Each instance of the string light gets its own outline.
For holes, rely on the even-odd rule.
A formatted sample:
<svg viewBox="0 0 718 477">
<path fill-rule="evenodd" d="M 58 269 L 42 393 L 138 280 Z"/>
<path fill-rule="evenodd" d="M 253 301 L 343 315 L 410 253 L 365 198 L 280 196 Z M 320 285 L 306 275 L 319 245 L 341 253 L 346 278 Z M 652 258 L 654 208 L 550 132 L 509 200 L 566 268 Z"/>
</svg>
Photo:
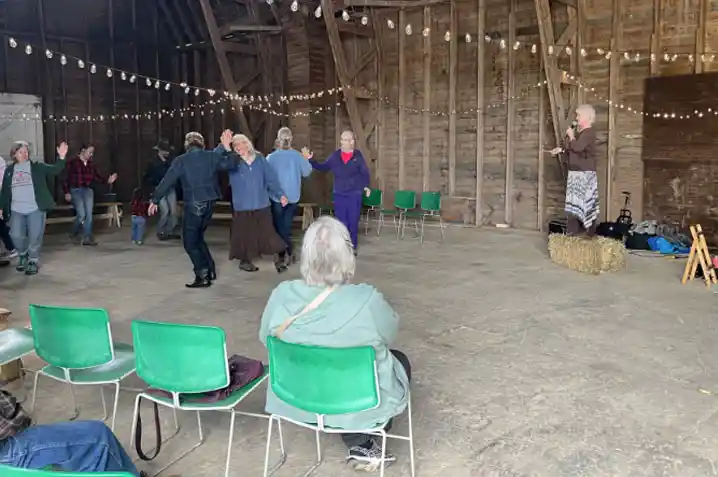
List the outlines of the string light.
<svg viewBox="0 0 718 477">
<path fill-rule="evenodd" d="M 321 6 L 318 6 L 315 11 L 314 13 L 316 18 L 321 18 L 322 13 Z"/>
<path fill-rule="evenodd" d="M 299 4 L 297 0 L 293 0 L 293 1 L 290 6 L 291 11 L 296 12 L 299 10 Z"/>
<path fill-rule="evenodd" d="M 345 10 L 343 10 L 342 15 L 342 19 L 346 22 L 350 20 L 350 16 L 349 13 Z"/>
<path fill-rule="evenodd" d="M 367 16 L 365 15 L 364 14 L 361 18 L 361 24 L 365 26 L 368 25 L 369 20 Z"/>
</svg>

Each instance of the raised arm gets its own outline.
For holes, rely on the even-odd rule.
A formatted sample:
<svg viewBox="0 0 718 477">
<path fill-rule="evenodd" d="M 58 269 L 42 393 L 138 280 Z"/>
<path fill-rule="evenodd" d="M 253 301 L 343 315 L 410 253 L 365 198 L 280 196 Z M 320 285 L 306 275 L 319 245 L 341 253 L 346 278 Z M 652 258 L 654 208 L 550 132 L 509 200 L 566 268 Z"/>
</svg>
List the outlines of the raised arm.
<svg viewBox="0 0 718 477">
<path fill-rule="evenodd" d="M 46 163 L 42 163 L 42 168 L 46 175 L 55 176 L 61 173 L 65 169 L 66 165 L 65 159 L 68 149 L 67 143 L 63 142 L 58 146 L 57 150 L 57 154 L 56 161 L 51 164 Z"/>
<path fill-rule="evenodd" d="M 221 140 L 221 144 L 214 149 L 213 165 L 217 171 L 225 171 L 233 169 L 239 164 L 239 156 L 232 152 L 231 145 L 232 137 L 232 133 L 230 130 L 226 130 L 222 133 Z"/>
<path fill-rule="evenodd" d="M 322 164 L 313 159 L 308 159 L 313 169 L 324 172 L 328 171 L 333 169 L 337 160 L 338 155 L 338 151 L 334 151 Z"/>
<path fill-rule="evenodd" d="M 295 154 L 294 159 L 299 169 L 300 173 L 302 177 L 307 177 L 311 174 L 313 169 L 312 165 L 309 160 L 305 159 L 300 152 L 300 154 Z"/>
</svg>

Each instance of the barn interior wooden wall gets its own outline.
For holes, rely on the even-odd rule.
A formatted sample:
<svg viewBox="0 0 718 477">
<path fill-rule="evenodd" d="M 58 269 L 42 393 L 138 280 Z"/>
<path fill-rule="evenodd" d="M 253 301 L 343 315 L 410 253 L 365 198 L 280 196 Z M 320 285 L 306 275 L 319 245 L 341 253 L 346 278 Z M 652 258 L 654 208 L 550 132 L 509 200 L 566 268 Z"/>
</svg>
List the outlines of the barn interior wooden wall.
<svg viewBox="0 0 718 477">
<path fill-rule="evenodd" d="M 120 171 L 119 191 L 125 196 L 133 188 L 158 136 L 168 137 L 179 148 L 183 132 L 199 128 L 212 143 L 225 126 L 249 133 L 260 150 L 270 151 L 275 130 L 284 123 L 293 127 L 296 146 L 308 145 L 320 158 L 336 148 L 341 130 L 351 127 L 370 162 L 374 182 L 385 190 L 385 203 L 391 203 L 397 189 L 442 191 L 446 219 L 467 224 L 507 224 L 515 228 L 540 229 L 563 208 L 564 179 L 557 161 L 546 153 L 570 123 L 572 109 L 581 102 L 592 103 L 597 109 L 602 215 L 616 217 L 623 201 L 622 191 L 631 191 L 634 216 L 641 219 L 643 209 L 642 114 L 645 78 L 714 70 L 709 54 L 715 44 L 717 0 L 341 0 L 256 1 L 244 0 L 152 0 L 0 0 L 0 29 L 6 44 L 0 51 L 0 86 L 3 91 L 43 95 L 45 114 L 75 116 L 169 110 L 204 104 L 207 99 L 174 87 L 170 93 L 104 76 L 7 49 L 8 36 L 149 76 L 256 96 L 267 95 L 270 100 L 239 115 L 230 101 L 197 109 L 198 114 L 137 120 L 46 123 L 47 154 L 55 140 L 66 138 L 74 145 L 91 141 L 98 145 L 97 159 L 106 170 Z M 329 199 L 330 178 L 316 173 L 304 187 L 307 200 L 321 202 Z"/>
</svg>

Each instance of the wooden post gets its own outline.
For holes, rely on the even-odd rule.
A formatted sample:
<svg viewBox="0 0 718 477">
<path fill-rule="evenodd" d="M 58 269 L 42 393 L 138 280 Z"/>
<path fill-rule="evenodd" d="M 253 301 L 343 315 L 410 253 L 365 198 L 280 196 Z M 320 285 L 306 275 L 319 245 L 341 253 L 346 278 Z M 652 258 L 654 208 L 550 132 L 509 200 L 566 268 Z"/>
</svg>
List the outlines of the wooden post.
<svg viewBox="0 0 718 477">
<path fill-rule="evenodd" d="M 551 10 L 549 0 L 535 0 L 540 38 L 540 44 L 541 52 L 547 84 L 551 109 L 551 116 L 553 125 L 555 144 L 560 144 L 562 139 L 563 127 L 566 117 L 562 94 L 560 81 L 558 75 L 557 52 L 549 53 L 549 47 L 554 47 L 556 43 Z"/>
<path fill-rule="evenodd" d="M 380 17 L 373 8 L 371 14 L 371 23 L 373 27 L 376 41 L 377 57 L 376 63 L 378 84 L 378 94 L 379 98 L 384 98 L 384 87 L 385 79 L 383 47 L 385 42 L 383 30 L 380 24 Z M 376 165 L 374 175 L 376 182 L 378 188 L 384 190 L 385 186 L 385 181 L 383 175 L 383 150 L 384 140 L 385 110 L 384 105 L 380 99 L 377 103 L 378 108 L 376 133 L 377 139 L 377 152 Z"/>
<path fill-rule="evenodd" d="M 486 17 L 486 0 L 477 0 L 478 4 L 478 13 L 477 17 L 478 29 L 477 68 L 477 111 L 476 119 L 477 123 L 476 144 L 476 208 L 475 212 L 476 216 L 475 222 L 477 227 L 483 226 L 483 196 L 484 162 L 484 130 L 485 86 L 485 54 L 486 50 L 484 38 L 486 29 L 485 25 Z"/>
<path fill-rule="evenodd" d="M 142 119 L 139 117 L 134 120 L 136 135 L 136 178 L 137 184 L 140 184 L 142 179 L 142 171 L 140 167 L 141 159 L 141 148 L 142 140 L 141 123 Z M 132 0 L 132 24 L 133 36 L 134 58 L 134 71 L 139 71 L 139 59 L 138 43 L 139 39 L 137 27 L 137 0 Z M 140 83 L 139 79 L 135 83 L 135 111 L 140 112 Z"/>
<path fill-rule="evenodd" d="M 575 37 L 575 48 L 577 51 L 573 53 L 576 57 L 575 71 L 574 73 L 576 77 L 583 78 L 584 66 L 584 57 L 581 53 L 581 51 L 584 47 L 584 37 L 586 29 L 586 22 L 585 5 L 584 1 L 577 1 L 576 7 L 577 25 L 577 29 Z M 579 105 L 586 103 L 586 92 L 584 88 L 577 88 L 577 101 Z"/>
<path fill-rule="evenodd" d="M 200 102 L 198 97 L 194 95 L 194 92 L 191 92 L 192 97 L 191 101 L 195 107 L 193 108 L 194 116 L 195 130 L 204 135 L 202 117 L 200 109 L 196 107 Z M 194 85 L 199 85 L 202 81 L 200 52 L 196 50 L 193 53 L 193 74 L 194 78 L 193 81 Z M 205 138 L 205 141 L 209 144 L 208 142 L 211 138 Z M 248 137 L 252 138 L 249 134 Z"/>
<path fill-rule="evenodd" d="M 653 31 L 651 37 L 651 42 L 650 49 L 651 59 L 649 62 L 649 73 L 652 77 L 658 75 L 659 71 L 659 63 L 658 59 L 660 46 L 660 32 L 662 17 L 662 13 L 661 8 L 662 4 L 661 0 L 654 0 L 653 5 Z"/>
<path fill-rule="evenodd" d="M 89 74 L 87 76 L 87 114 L 92 117 L 92 77 L 95 75 Z M 90 68 L 91 64 L 89 47 L 89 43 L 85 43 L 85 58 L 86 68 Z M 88 121 L 89 142 L 92 143 L 94 138 L 93 135 L 93 121 Z"/>
<path fill-rule="evenodd" d="M 114 28 L 114 0 L 108 0 L 108 27 L 110 46 L 110 65 L 114 70 L 115 66 L 115 54 L 114 47 L 115 43 Z M 115 164 L 118 140 L 117 132 L 116 119 L 114 119 L 108 122 L 111 130 L 112 144 L 111 149 L 110 160 L 111 170 L 116 170 Z M 112 102 L 112 116 L 115 117 L 117 113 L 117 96 L 116 77 L 114 74 L 111 80 Z"/>
<path fill-rule="evenodd" d="M 160 77 L 159 42 L 160 41 L 159 28 L 160 17 L 159 10 L 159 5 L 155 2 L 154 9 L 154 31 L 155 53 L 155 79 Z M 162 130 L 162 119 L 159 114 L 162 109 L 161 94 L 160 89 L 156 89 L 156 110 L 157 114 L 156 118 L 157 136 L 156 141 L 163 137 Z"/>
<path fill-rule="evenodd" d="M 506 146 L 505 210 L 505 223 L 510 226 L 513 226 L 513 209 L 514 193 L 513 189 L 514 177 L 514 167 L 515 159 L 514 155 L 515 115 L 515 76 L 514 72 L 515 66 L 515 55 L 514 44 L 516 40 L 516 0 L 510 0 L 510 7 L 508 23 L 509 35 L 508 63 L 507 67 L 508 71 L 508 86 Z"/>
<path fill-rule="evenodd" d="M 697 74 L 703 73 L 705 69 L 705 65 L 702 57 L 706 51 L 705 45 L 706 33 L 708 1 L 706 0 L 700 0 L 699 5 L 698 24 L 696 29 L 695 50 L 694 73 Z"/>
<path fill-rule="evenodd" d="M 455 173 L 456 163 L 456 96 L 457 80 L 458 34 L 458 25 L 457 12 L 455 0 L 451 0 L 450 9 L 450 28 L 451 36 L 449 48 L 449 117 L 448 160 L 449 174 L 449 196 L 455 195 L 456 181 Z"/>
<path fill-rule="evenodd" d="M 399 63 L 398 67 L 399 83 L 398 136 L 398 190 L 404 190 L 406 186 L 405 157 L 405 119 L 406 97 L 406 57 L 405 53 L 406 43 L 406 36 L 404 31 L 406 26 L 406 15 L 403 8 L 399 12 L 398 44 L 398 55 Z"/>
<path fill-rule="evenodd" d="M 199 0 L 212 43 L 217 61 L 219 65 L 220 70 L 225 88 L 231 93 L 239 93 L 236 85 L 217 23 L 209 0 Z M 247 119 L 242 110 L 242 105 L 240 101 L 234 101 L 235 108 L 239 119 L 241 131 L 252 140 L 252 133 Z"/>
<path fill-rule="evenodd" d="M 539 231 L 544 232 L 546 227 L 545 210 L 546 180 L 545 175 L 545 162 L 546 148 L 545 143 L 546 109 L 545 105 L 546 99 L 546 89 L 540 86 L 539 91 L 538 120 L 539 120 L 538 143 L 538 180 L 537 203 L 537 218 Z M 543 75 L 541 71 L 543 67 L 543 62 L 540 58 L 539 75 L 540 79 Z"/>
<path fill-rule="evenodd" d="M 424 88 L 423 101 L 423 139 L 422 162 L 422 192 L 430 191 L 430 165 L 431 143 L 430 139 L 431 133 L 431 116 L 429 112 L 431 108 L 431 34 L 423 37 L 423 84 Z M 429 6 L 423 8 L 423 24 L 424 28 L 431 28 L 431 10 Z"/>
<path fill-rule="evenodd" d="M 610 44 L 612 55 L 610 59 L 609 70 L 609 100 L 608 123 L 608 149 L 606 183 L 606 217 L 609 218 L 613 216 L 613 209 L 612 205 L 616 155 L 618 138 L 617 131 L 617 117 L 618 111 L 615 106 L 619 101 L 619 88 L 620 54 L 621 43 L 620 39 L 622 24 L 621 0 L 613 0 L 612 36 Z"/>
</svg>

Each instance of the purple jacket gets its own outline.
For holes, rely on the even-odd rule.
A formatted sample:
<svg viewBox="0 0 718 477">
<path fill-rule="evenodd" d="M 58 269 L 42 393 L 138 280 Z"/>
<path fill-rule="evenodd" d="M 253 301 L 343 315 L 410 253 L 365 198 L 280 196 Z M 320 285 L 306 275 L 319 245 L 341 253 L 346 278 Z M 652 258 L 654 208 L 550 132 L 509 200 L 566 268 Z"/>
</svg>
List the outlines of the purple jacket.
<svg viewBox="0 0 718 477">
<path fill-rule="evenodd" d="M 370 174 L 364 158 L 359 150 L 355 149 L 352 157 L 345 165 L 341 158 L 341 150 L 339 149 L 331 154 L 324 163 L 318 163 L 313 159 L 309 160 L 313 168 L 320 171 L 331 171 L 334 175 L 334 180 L 333 193 L 338 194 L 361 193 L 365 187 L 369 187 L 370 181 Z"/>
</svg>

